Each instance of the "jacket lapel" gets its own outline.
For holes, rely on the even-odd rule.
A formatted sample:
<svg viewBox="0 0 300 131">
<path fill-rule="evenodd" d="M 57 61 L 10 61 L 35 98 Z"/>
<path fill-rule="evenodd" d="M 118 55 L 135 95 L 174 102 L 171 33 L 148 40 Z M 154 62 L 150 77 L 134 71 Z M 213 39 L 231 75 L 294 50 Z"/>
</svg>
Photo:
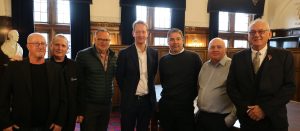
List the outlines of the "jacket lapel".
<svg viewBox="0 0 300 131">
<path fill-rule="evenodd" d="M 147 66 L 148 78 L 150 78 L 149 75 L 150 75 L 152 71 L 151 67 L 153 66 L 151 66 L 153 61 L 151 56 L 152 52 L 151 52 L 150 48 L 147 47 Z"/>
<path fill-rule="evenodd" d="M 248 65 L 247 69 L 248 68 L 247 70 L 250 77 L 250 80 L 253 81 L 254 79 L 254 68 L 253 67 L 251 54 L 252 54 L 251 48 L 249 48 L 248 50 L 247 48 L 246 59 L 246 65 Z"/>
<path fill-rule="evenodd" d="M 135 44 L 133 44 L 130 48 L 131 52 L 130 50 L 130 59 L 131 57 L 134 65 L 134 67 L 135 65 L 137 70 L 138 68 L 138 74 L 140 74 L 139 68 L 139 64 L 137 50 Z"/>
<path fill-rule="evenodd" d="M 272 59 L 273 54 L 272 51 L 273 51 L 271 47 L 268 47 L 267 52 L 267 53 L 263 62 L 261 66 L 263 68 L 259 69 L 261 70 L 261 76 L 262 74 L 261 78 L 267 78 L 269 77 L 264 77 L 264 75 L 268 75 L 269 73 L 270 67 L 270 63 Z"/>
</svg>

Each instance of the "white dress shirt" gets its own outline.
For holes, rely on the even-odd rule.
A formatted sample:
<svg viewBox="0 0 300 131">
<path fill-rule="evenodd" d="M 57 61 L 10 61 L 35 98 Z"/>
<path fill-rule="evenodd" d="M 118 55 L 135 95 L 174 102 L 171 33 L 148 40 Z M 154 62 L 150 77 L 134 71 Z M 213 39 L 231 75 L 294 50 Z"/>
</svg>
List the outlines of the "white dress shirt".
<svg viewBox="0 0 300 131">
<path fill-rule="evenodd" d="M 144 51 L 143 52 L 136 46 L 138 57 L 139 66 L 140 76 L 140 80 L 139 80 L 136 92 L 136 95 L 141 96 L 148 94 L 148 81 L 147 64 L 147 46 L 146 46 Z"/>
</svg>

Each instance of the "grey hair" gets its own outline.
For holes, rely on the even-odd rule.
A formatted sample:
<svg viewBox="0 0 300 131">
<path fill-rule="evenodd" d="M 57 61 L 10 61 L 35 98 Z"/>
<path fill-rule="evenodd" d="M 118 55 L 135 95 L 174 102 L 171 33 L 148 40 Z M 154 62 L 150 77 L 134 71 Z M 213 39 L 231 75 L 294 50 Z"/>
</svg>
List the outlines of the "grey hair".
<svg viewBox="0 0 300 131">
<path fill-rule="evenodd" d="M 67 39 L 64 35 L 60 34 L 56 34 L 52 41 L 51 40 L 51 44 L 59 38 L 65 39 L 64 40 L 68 47 L 69 45 L 68 44 L 68 40 Z"/>
<path fill-rule="evenodd" d="M 110 33 L 106 28 L 100 27 L 102 28 L 97 29 L 94 35 L 96 36 L 99 32 L 107 32 L 109 35 Z"/>
<path fill-rule="evenodd" d="M 267 21 L 264 20 L 259 18 L 260 19 L 255 19 L 255 20 L 250 22 L 249 26 L 248 30 L 249 29 L 250 32 L 250 28 L 255 24 L 258 23 L 262 23 L 268 28 L 266 29 L 270 31 L 270 27 Z"/>
<path fill-rule="evenodd" d="M 183 33 L 180 29 L 176 28 L 172 28 L 168 31 L 167 36 L 168 39 L 169 37 L 172 33 L 179 33 L 181 35 L 182 39 L 184 39 L 183 34 Z"/>
</svg>

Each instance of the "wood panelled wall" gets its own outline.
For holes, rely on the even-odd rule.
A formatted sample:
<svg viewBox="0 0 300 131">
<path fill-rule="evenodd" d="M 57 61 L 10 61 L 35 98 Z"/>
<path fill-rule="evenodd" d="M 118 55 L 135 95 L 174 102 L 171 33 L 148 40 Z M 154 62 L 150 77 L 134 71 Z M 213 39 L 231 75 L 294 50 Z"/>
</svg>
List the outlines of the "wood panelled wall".
<svg viewBox="0 0 300 131">
<path fill-rule="evenodd" d="M 297 89 L 293 100 L 300 101 L 300 49 L 287 49 L 289 50 L 293 53 L 295 65 L 295 71 L 296 77 L 295 77 Z M 195 52 L 199 55 L 203 62 L 207 61 L 209 59 L 207 53 L 207 48 L 193 47 L 185 47 L 185 49 L 190 50 Z M 152 48 L 154 48 L 158 50 L 159 58 L 160 58 L 165 55 L 169 52 L 169 48 L 166 46 L 152 46 Z M 117 84 L 115 84 L 115 93 L 113 97 L 113 106 L 119 106 L 120 102 L 120 96 L 119 90 L 117 86 Z M 227 55 L 230 57 L 232 57 L 234 53 L 238 52 L 239 51 L 243 49 L 237 48 L 228 48 L 227 51 Z M 122 49 L 128 47 L 126 46 L 112 45 L 111 48 L 113 50 L 118 54 L 118 52 Z M 159 84 L 159 76 L 157 73 L 156 78 L 156 84 Z"/>
<path fill-rule="evenodd" d="M 192 27 L 186 26 L 184 31 L 185 35 L 185 45 L 191 47 L 196 47 L 194 46 L 201 47 L 207 47 L 208 43 L 208 37 L 209 31 L 207 27 Z M 120 24 L 118 23 L 97 22 L 96 22 L 91 22 L 91 43 L 95 43 L 93 41 L 93 37 L 96 30 L 102 27 L 103 28 L 105 28 L 110 32 L 111 36 L 111 45 L 122 45 L 121 40 L 121 38 L 119 28 Z M 159 37 L 167 37 L 167 34 L 168 30 L 149 30 L 149 34 L 148 41 L 149 45 L 153 45 L 154 41 L 154 36 Z M 127 32 L 130 33 L 132 32 Z"/>
<path fill-rule="evenodd" d="M 11 19 L 11 17 L 5 16 L 0 16 L 0 47 L 5 40 L 7 36 L 8 31 L 12 28 Z"/>
<path fill-rule="evenodd" d="M 300 28 L 292 28 L 290 29 L 278 29 L 272 30 L 272 33 L 273 37 L 280 37 L 295 36 L 300 36 Z"/>
</svg>

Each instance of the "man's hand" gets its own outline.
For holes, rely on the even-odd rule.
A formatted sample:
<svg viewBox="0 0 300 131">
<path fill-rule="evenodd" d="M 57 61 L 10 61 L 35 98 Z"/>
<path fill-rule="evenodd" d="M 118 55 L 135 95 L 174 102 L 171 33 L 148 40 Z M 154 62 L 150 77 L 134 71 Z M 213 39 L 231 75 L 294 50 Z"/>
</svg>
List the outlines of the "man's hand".
<svg viewBox="0 0 300 131">
<path fill-rule="evenodd" d="M 13 131 L 13 129 L 18 129 L 20 128 L 16 125 L 11 125 L 13 126 L 8 127 L 2 130 L 5 131 Z"/>
<path fill-rule="evenodd" d="M 55 124 L 51 124 L 50 129 L 53 131 L 61 131 L 62 129 L 63 128 L 59 125 Z"/>
<path fill-rule="evenodd" d="M 263 111 L 258 105 L 253 105 L 255 106 L 248 106 L 248 108 L 247 113 L 250 118 L 256 121 L 258 121 L 264 118 L 265 117 L 265 113 Z"/>
<path fill-rule="evenodd" d="M 82 115 L 78 115 L 80 116 L 77 116 L 76 123 L 82 123 L 84 118 Z"/>
</svg>

